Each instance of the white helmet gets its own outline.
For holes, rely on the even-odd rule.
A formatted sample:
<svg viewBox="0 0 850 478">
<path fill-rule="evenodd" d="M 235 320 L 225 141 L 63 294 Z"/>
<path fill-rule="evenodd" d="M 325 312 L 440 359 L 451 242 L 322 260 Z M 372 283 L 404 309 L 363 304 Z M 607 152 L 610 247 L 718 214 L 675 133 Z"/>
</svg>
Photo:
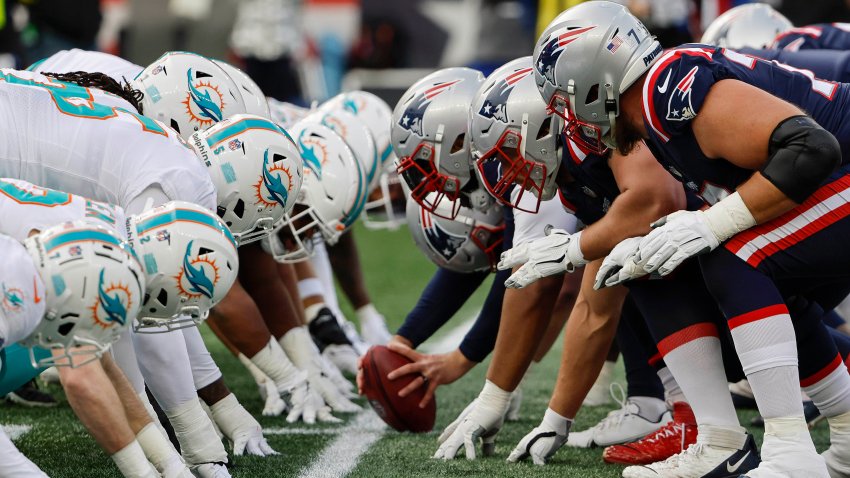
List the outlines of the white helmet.
<svg viewBox="0 0 850 478">
<path fill-rule="evenodd" d="M 511 61 L 490 75 L 479 90 L 470 110 L 471 149 L 476 162 L 476 172 L 480 182 L 492 196 L 504 204 L 527 212 L 536 213 L 542 200 L 550 200 L 557 192 L 556 176 L 560 166 L 557 144 L 559 132 L 553 130 L 552 120 L 538 91 L 532 73 L 532 59 L 528 56 Z M 499 173 L 495 179 L 484 172 L 486 163 L 493 163 Z M 528 190 L 536 197 L 536 201 L 521 201 Z M 518 194 L 509 194 L 516 184 L 518 188 Z M 521 207 L 522 203 L 534 207 Z"/>
<path fill-rule="evenodd" d="M 256 115 L 268 119 L 272 119 L 268 103 L 265 95 L 257 84 L 242 70 L 224 61 L 218 60 L 213 60 L 213 62 L 224 70 L 238 86 L 246 109 L 246 113 Z"/>
<path fill-rule="evenodd" d="M 303 173 L 301 157 L 291 137 L 270 120 L 251 115 L 237 115 L 223 121 L 204 131 L 193 134 L 188 142 L 207 167 L 217 191 L 218 214 L 229 228 L 239 245 L 250 243 L 270 234 L 286 213 L 292 209 L 301 187 Z"/>
<path fill-rule="evenodd" d="M 565 133 L 578 144 L 599 155 L 606 150 L 606 145 L 614 146 L 613 128 L 619 111 L 619 96 L 650 68 L 664 50 L 642 23 L 622 5 L 606 1 L 589 1 L 568 9 L 553 20 L 536 43 L 533 54 L 535 81 L 549 109 L 563 119 Z"/>
<path fill-rule="evenodd" d="M 467 68 L 446 68 L 432 73 L 411 86 L 400 99 L 393 111 L 391 137 L 393 148 L 399 160 L 398 171 L 409 187 L 413 198 L 432 213 L 445 198 L 452 206 L 446 210 L 451 217 L 458 212 L 461 191 L 472 178 L 469 154 L 468 111 L 475 94 L 485 77 L 478 71 Z"/>
<path fill-rule="evenodd" d="M 200 55 L 184 52 L 168 52 L 144 69 L 133 81 L 132 86 L 142 91 L 144 95 L 141 104 L 144 115 L 160 121 L 176 130 L 184 139 L 188 139 L 194 132 L 201 131 L 230 116 L 247 112 L 238 85 L 225 71 L 211 60 Z"/>
<path fill-rule="evenodd" d="M 299 122 L 292 131 L 304 163 L 304 181 L 294 209 L 284 220 L 282 229 L 278 234 L 284 245 L 284 250 L 275 250 L 275 259 L 281 262 L 296 262 L 308 258 L 312 252 L 311 243 L 316 233 L 320 233 L 327 244 L 335 244 L 345 230 L 352 225 L 359 215 L 366 183 L 364 174 L 352 151 L 341 137 L 331 129 L 321 124 L 312 122 Z"/>
<path fill-rule="evenodd" d="M 705 31 L 701 39 L 700 43 L 735 49 L 747 47 L 761 49 L 770 48 L 777 36 L 782 33 L 793 28 L 793 24 L 784 16 L 769 5 L 761 3 L 751 3 L 738 6 L 727 11 L 715 19 Z"/>
<path fill-rule="evenodd" d="M 145 268 L 147 287 L 135 330 L 142 332 L 154 331 L 163 332 L 196 325 L 206 318 L 208 310 L 224 298 L 237 277 L 239 262 L 236 241 L 221 219 L 200 206 L 182 201 L 172 201 L 129 218 L 127 227 L 129 240 Z"/>
<path fill-rule="evenodd" d="M 362 203 L 365 201 L 372 184 L 376 180 L 380 164 L 372 134 L 362 120 L 345 110 L 331 107 L 325 107 L 301 120 L 305 122 L 318 122 L 330 128 L 343 138 L 360 164 L 366 179 L 366 186 L 363 190 Z"/>
<path fill-rule="evenodd" d="M 311 113 L 311 110 L 291 103 L 279 101 L 270 97 L 266 97 L 270 111 L 271 119 L 280 126 L 285 129 L 291 129 L 296 123 L 304 118 Z"/>
<path fill-rule="evenodd" d="M 405 206 L 407 194 L 404 190 L 402 181 L 392 162 L 387 162 L 378 177 L 378 185 L 369 195 L 363 209 L 363 223 L 366 228 L 373 230 L 389 229 L 394 230 L 406 223 Z"/>
<path fill-rule="evenodd" d="M 494 270 L 499 259 L 505 226 L 503 222 L 502 208 L 495 204 L 486 212 L 477 211 L 463 206 L 453 220 L 428 211 L 411 198 L 408 202 L 406 211 L 408 227 L 418 248 L 437 266 L 456 272 L 467 273 L 479 271 Z M 445 204 L 437 208 L 446 208 L 449 204 Z"/>
<path fill-rule="evenodd" d="M 51 227 L 25 240 L 24 244 L 46 286 L 44 294 L 46 306 L 45 316 L 34 331 L 20 342 L 22 346 L 62 350 L 62 354 L 37 360 L 31 355 L 35 366 L 68 365 L 75 367 L 99 358 L 129 325 L 137 315 L 145 288 L 145 277 L 138 260 L 127 243 L 113 231 L 85 220 L 79 220 Z"/>
<path fill-rule="evenodd" d="M 353 91 L 340 94 L 327 101 L 320 109 L 324 110 L 330 108 L 344 110 L 352 114 L 362 121 L 369 130 L 374 140 L 379 161 L 377 171 L 370 183 L 370 191 L 378 185 L 381 169 L 392 157 L 392 147 L 390 141 L 390 125 L 392 121 L 392 111 L 385 101 L 373 94 L 365 91 Z"/>
</svg>

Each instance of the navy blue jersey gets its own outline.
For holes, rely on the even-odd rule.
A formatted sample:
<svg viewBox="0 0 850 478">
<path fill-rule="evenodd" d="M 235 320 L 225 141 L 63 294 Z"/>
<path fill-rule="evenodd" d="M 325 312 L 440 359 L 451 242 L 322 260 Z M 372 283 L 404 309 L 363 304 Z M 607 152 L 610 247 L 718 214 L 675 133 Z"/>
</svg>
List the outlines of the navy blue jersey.
<svg viewBox="0 0 850 478">
<path fill-rule="evenodd" d="M 691 122 L 698 114 L 710 89 L 716 82 L 727 79 L 735 79 L 754 86 L 796 105 L 807 113 L 824 128 L 832 133 L 841 145 L 843 157 L 850 158 L 850 122 L 846 119 L 850 113 L 850 84 L 837 83 L 816 78 L 810 73 L 779 63 L 765 61 L 730 50 L 699 45 L 685 45 L 664 53 L 649 71 L 643 85 L 642 96 L 644 120 L 649 137 L 646 142 L 659 161 L 691 190 L 711 204 L 724 197 L 752 175 L 752 171 L 738 167 L 727 161 L 710 159 L 701 150 L 692 131 Z"/>
<path fill-rule="evenodd" d="M 825 50 L 804 50 L 800 51 L 778 50 L 766 50 L 746 48 L 741 48 L 738 52 L 757 57 L 766 60 L 776 61 L 797 68 L 811 71 L 816 78 L 846 83 L 850 83 L 850 50 L 845 51 Z"/>
<path fill-rule="evenodd" d="M 850 23 L 833 23 L 829 24 L 819 24 L 796 28 L 790 30 L 778 35 L 771 46 L 775 49 L 783 49 L 791 51 L 795 51 L 811 49 L 842 50 L 850 49 Z"/>
</svg>

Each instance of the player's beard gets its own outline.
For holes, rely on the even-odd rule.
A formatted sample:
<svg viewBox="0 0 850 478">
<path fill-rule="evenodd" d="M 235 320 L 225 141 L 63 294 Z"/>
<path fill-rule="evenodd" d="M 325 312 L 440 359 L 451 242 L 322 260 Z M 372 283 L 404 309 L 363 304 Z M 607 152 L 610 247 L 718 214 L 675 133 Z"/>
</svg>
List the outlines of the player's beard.
<svg viewBox="0 0 850 478">
<path fill-rule="evenodd" d="M 632 125 L 627 121 L 618 121 L 614 130 L 614 137 L 617 147 L 618 152 L 623 155 L 627 155 L 634 149 L 637 144 L 643 140 L 640 130 Z"/>
</svg>

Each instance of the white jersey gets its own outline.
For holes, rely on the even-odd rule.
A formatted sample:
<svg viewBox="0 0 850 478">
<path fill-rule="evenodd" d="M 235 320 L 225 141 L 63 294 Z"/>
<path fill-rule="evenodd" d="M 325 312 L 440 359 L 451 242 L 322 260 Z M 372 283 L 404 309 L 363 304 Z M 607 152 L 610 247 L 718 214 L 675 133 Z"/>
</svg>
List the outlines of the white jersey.
<svg viewBox="0 0 850 478">
<path fill-rule="evenodd" d="M 30 66 L 28 70 L 37 72 L 66 73 L 79 71 L 104 73 L 119 82 L 131 81 L 143 71 L 143 67 L 130 62 L 122 58 L 106 53 L 76 49 L 60 51 Z"/>
<path fill-rule="evenodd" d="M 45 313 L 44 284 L 34 264 L 33 260 L 24 246 L 13 238 L 6 236 L 0 235 L 0 261 L 3 265 L 0 269 L 0 334 L 0 348 L 13 344 L 29 336 L 35 329 Z"/>
<path fill-rule="evenodd" d="M 216 191 L 204 164 L 176 132 L 156 121 L 138 114 L 129 103 L 118 97 L 101 91 L 61 83 L 37 73 L 0 69 L 0 176 L 20 179 L 42 186 L 121 206 L 125 208 L 145 190 L 157 184 L 170 200 L 183 200 L 216 211 Z"/>
<path fill-rule="evenodd" d="M 24 181 L 0 177 L 0 233 L 22 242 L 28 237 L 33 230 L 41 231 L 61 223 L 83 219 L 94 222 L 118 233 L 123 239 L 127 240 L 126 222 L 124 212 L 122 208 L 71 194 L 37 186 Z"/>
</svg>

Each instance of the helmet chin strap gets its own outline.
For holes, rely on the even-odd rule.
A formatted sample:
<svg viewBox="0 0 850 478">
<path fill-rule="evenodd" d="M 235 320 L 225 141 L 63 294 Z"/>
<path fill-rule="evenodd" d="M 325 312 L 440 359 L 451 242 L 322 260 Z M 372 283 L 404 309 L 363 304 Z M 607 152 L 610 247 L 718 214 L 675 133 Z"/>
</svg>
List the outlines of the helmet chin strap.
<svg viewBox="0 0 850 478">
<path fill-rule="evenodd" d="M 609 141 L 602 141 L 610 147 L 616 147 L 615 134 L 615 120 L 618 110 L 618 100 L 612 99 L 614 95 L 613 87 L 610 83 L 605 85 L 606 93 L 608 99 L 606 99 L 606 111 L 607 111 L 610 129 L 607 135 L 603 135 L 601 139 L 607 136 Z"/>
<path fill-rule="evenodd" d="M 517 147 L 523 157 L 526 157 L 526 149 L 527 139 L 529 120 L 529 114 L 524 112 L 521 120 L 520 139 L 520 143 Z"/>
</svg>

